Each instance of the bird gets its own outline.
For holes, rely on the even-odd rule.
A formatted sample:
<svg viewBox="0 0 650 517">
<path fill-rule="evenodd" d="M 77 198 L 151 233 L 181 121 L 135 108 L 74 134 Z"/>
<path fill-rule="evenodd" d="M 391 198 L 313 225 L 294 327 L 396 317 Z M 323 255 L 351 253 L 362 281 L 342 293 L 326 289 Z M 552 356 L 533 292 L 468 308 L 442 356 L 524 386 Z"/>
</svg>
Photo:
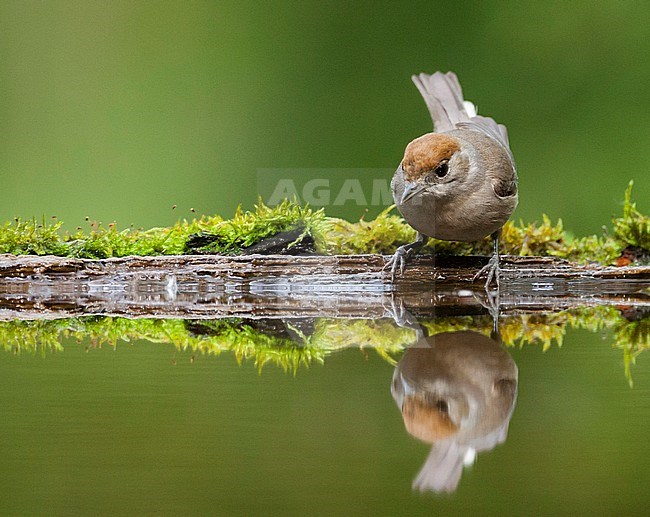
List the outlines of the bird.
<svg viewBox="0 0 650 517">
<path fill-rule="evenodd" d="M 502 228 L 518 204 L 518 177 L 506 127 L 491 118 L 478 115 L 474 104 L 464 99 L 461 87 L 455 72 L 436 72 L 431 75 L 422 73 L 411 78 L 422 95 L 432 118 L 434 130 L 415 139 L 407 145 L 403 157 L 391 181 L 391 189 L 396 206 L 405 220 L 417 233 L 416 241 L 399 247 L 387 263 L 393 282 L 397 271 L 403 276 L 408 259 L 419 251 L 429 238 L 451 241 L 473 242 L 491 235 L 493 242 L 493 253 L 487 264 L 475 275 L 474 281 L 486 273 L 485 290 L 495 280 L 498 293 L 500 272 L 499 261 L 499 240 Z"/>
<path fill-rule="evenodd" d="M 419 440 L 431 444 L 431 450 L 422 468 L 413 483 L 413 488 L 423 491 L 446 492 L 456 491 L 464 466 L 472 463 L 477 453 L 491 450 L 506 440 L 509 424 L 516 404 L 519 369 L 502 344 L 500 335 L 487 336 L 471 330 L 424 335 L 405 352 L 394 369 L 391 385 L 391 394 L 401 412 L 404 425 L 408 433 Z"/>
</svg>

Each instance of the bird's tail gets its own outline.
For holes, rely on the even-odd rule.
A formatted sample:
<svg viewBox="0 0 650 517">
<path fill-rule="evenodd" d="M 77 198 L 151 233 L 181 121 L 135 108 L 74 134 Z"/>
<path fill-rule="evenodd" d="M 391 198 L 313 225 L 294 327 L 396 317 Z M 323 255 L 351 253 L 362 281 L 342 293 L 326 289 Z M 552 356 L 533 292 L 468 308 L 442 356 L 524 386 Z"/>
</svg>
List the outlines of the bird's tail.
<svg viewBox="0 0 650 517">
<path fill-rule="evenodd" d="M 432 118 L 436 132 L 443 132 L 455 129 L 457 123 L 466 122 L 476 115 L 476 109 L 472 103 L 464 100 L 461 87 L 456 75 L 452 72 L 437 72 L 431 75 L 422 73 L 418 75 L 413 75 L 412 79 L 424 99 Z"/>
<path fill-rule="evenodd" d="M 467 454 L 468 446 L 460 445 L 451 439 L 433 444 L 430 452 L 423 466 L 413 482 L 413 488 L 422 492 L 431 491 L 438 493 L 444 492 L 451 493 L 455 491 L 460 481 L 463 470 L 464 459 Z"/>
</svg>

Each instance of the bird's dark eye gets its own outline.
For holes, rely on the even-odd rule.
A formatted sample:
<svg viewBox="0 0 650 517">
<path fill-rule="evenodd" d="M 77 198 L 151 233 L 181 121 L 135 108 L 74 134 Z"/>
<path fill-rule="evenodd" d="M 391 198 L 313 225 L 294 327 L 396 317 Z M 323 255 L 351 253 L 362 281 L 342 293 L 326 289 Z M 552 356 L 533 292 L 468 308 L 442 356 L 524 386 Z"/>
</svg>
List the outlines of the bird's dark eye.
<svg viewBox="0 0 650 517">
<path fill-rule="evenodd" d="M 442 160 L 439 164 L 434 170 L 435 175 L 439 178 L 442 178 L 446 176 L 448 172 L 449 167 L 448 166 L 448 160 Z"/>
<path fill-rule="evenodd" d="M 442 413 L 447 413 L 449 412 L 449 408 L 448 403 L 444 400 L 438 400 L 436 403 L 436 408 Z"/>
</svg>

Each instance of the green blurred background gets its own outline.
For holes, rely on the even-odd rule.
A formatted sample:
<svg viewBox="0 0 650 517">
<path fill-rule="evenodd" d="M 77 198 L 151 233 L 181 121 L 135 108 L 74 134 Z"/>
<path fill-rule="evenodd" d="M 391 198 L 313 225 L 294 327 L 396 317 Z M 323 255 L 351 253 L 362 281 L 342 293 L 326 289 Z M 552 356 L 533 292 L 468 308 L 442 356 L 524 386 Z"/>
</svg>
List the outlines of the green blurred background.
<svg viewBox="0 0 650 517">
<path fill-rule="evenodd" d="M 394 170 L 408 141 L 431 129 L 427 111 L 409 76 L 422 71 L 455 70 L 468 98 L 477 102 L 480 112 L 508 125 L 520 175 L 520 206 L 515 215 L 531 222 L 544 213 L 564 219 L 566 227 L 580 234 L 597 232 L 618 211 L 628 179 L 636 179 L 635 196 L 642 210 L 648 210 L 650 149 L 650 99 L 646 87 L 650 79 L 650 6 L 644 2 L 359 2 L 347 6 L 337 2 L 147 1 L 4 1 L 0 2 L 0 220 L 55 214 L 73 228 L 86 216 L 105 222 L 147 227 L 167 225 L 196 212 L 230 215 L 239 203 L 248 209 L 257 199 L 257 171 L 261 168 L 368 168 Z M 364 209 L 350 204 L 327 212 L 356 219 Z"/>
</svg>

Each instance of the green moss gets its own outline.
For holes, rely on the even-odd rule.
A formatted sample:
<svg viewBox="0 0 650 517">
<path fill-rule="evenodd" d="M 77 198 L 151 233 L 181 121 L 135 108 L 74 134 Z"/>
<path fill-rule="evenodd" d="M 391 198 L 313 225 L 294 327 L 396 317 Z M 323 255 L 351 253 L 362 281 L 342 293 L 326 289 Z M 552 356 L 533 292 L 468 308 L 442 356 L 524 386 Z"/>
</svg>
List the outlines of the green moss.
<svg viewBox="0 0 650 517">
<path fill-rule="evenodd" d="M 622 247 L 633 246 L 646 250 L 650 250 L 650 217 L 639 212 L 635 204 L 631 200 L 633 182 L 631 181 L 626 189 L 623 210 L 623 217 L 614 219 L 613 223 L 614 227 L 614 237 Z"/>
<path fill-rule="evenodd" d="M 67 255 L 66 245 L 62 242 L 60 236 L 61 222 L 49 222 L 44 219 L 39 224 L 35 219 L 24 221 L 16 217 L 13 222 L 8 222 L 0 227 L 0 253 L 9 253 L 17 255 L 45 255 L 49 254 L 56 255 Z"/>
<path fill-rule="evenodd" d="M 390 355 L 400 351 L 413 340 L 414 331 L 397 327 L 391 321 L 369 322 L 358 320 L 318 320 L 312 333 L 305 335 L 288 325 L 294 337 L 271 335 L 255 329 L 252 325 L 237 319 L 229 319 L 195 322 L 180 320 L 114 318 L 93 316 L 68 319 L 0 322 L 0 342 L 3 350 L 15 353 L 37 353 L 44 356 L 46 352 L 60 352 L 64 350 L 63 342 L 67 339 L 87 342 L 89 350 L 106 346 L 117 348 L 119 344 L 144 340 L 159 343 L 172 343 L 179 351 L 212 355 L 218 355 L 225 351 L 232 353 L 238 361 L 252 360 L 260 371 L 266 363 L 278 366 L 287 371 L 295 372 L 301 366 L 309 367 L 313 362 L 322 363 L 328 354 L 346 347 L 373 348 L 382 356 L 390 360 Z M 202 332 L 197 335 L 192 329 L 200 325 Z"/>
<path fill-rule="evenodd" d="M 46 352 L 63 351 L 63 346 L 61 340 L 62 335 L 65 333 L 69 325 L 74 320 L 36 320 L 32 321 L 22 321 L 0 322 L 0 347 L 7 352 L 11 352 L 15 354 L 26 353 L 38 354 L 44 356 Z"/>
<path fill-rule="evenodd" d="M 331 254 L 361 254 L 372 253 L 387 254 L 392 253 L 401 245 L 415 240 L 416 232 L 400 217 L 389 213 L 394 209 L 394 205 L 384 210 L 372 221 L 361 220 L 353 223 L 337 218 L 327 218 L 324 227 L 324 243 L 319 251 Z"/>
<path fill-rule="evenodd" d="M 91 223 L 89 232 L 79 228 L 73 233 L 60 234 L 62 225 L 59 221 L 24 221 L 17 219 L 0 227 L 0 253 L 43 255 L 47 254 L 94 259 L 132 255 L 173 255 L 186 253 L 188 240 L 195 236 L 208 236 L 201 245 L 191 247 L 194 253 L 238 254 L 248 247 L 280 232 L 297 230 L 301 233 L 288 247 L 296 246 L 307 236 L 313 238 L 317 252 L 329 254 L 393 253 L 399 246 L 415 240 L 415 231 L 390 206 L 371 221 L 350 222 L 336 218 L 326 217 L 323 210 L 314 210 L 287 200 L 277 206 L 269 207 L 259 202 L 252 211 L 243 211 L 240 207 L 231 219 L 225 220 L 218 216 L 205 216 L 189 221 L 183 220 L 168 228 L 154 228 L 146 231 L 134 229 L 118 230 L 114 224 Z M 554 224 L 545 214 L 540 223 L 508 222 L 503 228 L 501 243 L 502 252 L 515 255 L 548 255 L 580 262 L 597 262 L 610 265 L 628 247 L 642 251 L 636 255 L 641 259 L 650 255 L 650 218 L 639 211 L 631 200 L 632 182 L 625 191 L 623 215 L 613 221 L 613 233 L 576 238 L 564 229 L 561 219 Z M 430 240 L 426 250 L 444 254 L 491 254 L 491 240 L 487 238 L 478 242 L 470 243 Z"/>
<path fill-rule="evenodd" d="M 372 320 L 318 318 L 309 332 L 301 331 L 289 321 L 285 321 L 285 332 L 268 333 L 262 330 L 253 323 L 235 319 L 189 321 L 170 319 L 130 319 L 92 316 L 68 319 L 0 322 L 0 345 L 7 352 L 45 355 L 49 352 L 63 352 L 65 339 L 73 339 L 87 344 L 88 350 L 105 346 L 118 347 L 120 343 L 131 343 L 141 340 L 171 344 L 179 351 L 205 355 L 218 355 L 224 352 L 233 354 L 238 362 L 253 361 L 260 371 L 268 363 L 294 373 L 301 367 L 308 367 L 315 362 L 322 363 L 328 355 L 347 348 L 371 349 L 391 363 L 406 348 L 416 342 L 418 336 L 414 330 L 400 327 L 390 319 Z M 561 347 L 568 328 L 585 329 L 591 332 L 610 331 L 614 338 L 613 347 L 623 352 L 626 378 L 632 383 L 631 368 L 639 354 L 650 348 L 650 320 L 647 316 L 633 321 L 626 320 L 617 309 L 610 307 L 597 307 L 551 313 L 502 317 L 500 329 L 504 344 L 508 347 L 540 346 L 544 351 L 553 346 Z M 487 316 L 461 316 L 428 320 L 421 323 L 430 335 L 459 330 L 473 330 L 489 335 L 492 330 L 492 319 Z"/>
<path fill-rule="evenodd" d="M 115 223 L 104 226 L 100 223 L 92 222 L 90 232 L 84 232 L 80 227 L 74 234 L 66 234 L 63 239 L 67 248 L 67 255 L 72 257 L 96 259 L 134 255 L 144 256 L 163 255 L 178 255 L 184 252 L 186 241 L 190 235 L 203 231 L 209 231 L 223 223 L 223 219 L 218 216 L 208 217 L 204 216 L 199 219 L 195 219 L 191 221 L 183 220 L 168 228 L 153 228 L 145 231 L 133 229 L 117 230 Z"/>
<path fill-rule="evenodd" d="M 202 232 L 209 234 L 215 238 L 211 243 L 198 250 L 205 253 L 226 254 L 235 254 L 267 237 L 283 232 L 301 228 L 302 232 L 299 236 L 290 246 L 296 246 L 306 235 L 311 235 L 318 244 L 322 244 L 325 214 L 323 210 L 314 211 L 307 206 L 301 206 L 293 202 L 286 200 L 274 207 L 268 207 L 260 200 L 253 211 L 244 211 L 239 207 L 231 220 L 224 220 L 207 228 L 202 228 Z"/>
<path fill-rule="evenodd" d="M 615 327 L 615 334 L 616 338 L 614 347 L 623 351 L 624 359 L 625 375 L 630 385 L 634 385 L 631 372 L 631 367 L 636 363 L 636 359 L 639 354 L 650 349 L 650 318 L 645 318 L 641 320 L 630 322 L 622 322 Z"/>
</svg>

